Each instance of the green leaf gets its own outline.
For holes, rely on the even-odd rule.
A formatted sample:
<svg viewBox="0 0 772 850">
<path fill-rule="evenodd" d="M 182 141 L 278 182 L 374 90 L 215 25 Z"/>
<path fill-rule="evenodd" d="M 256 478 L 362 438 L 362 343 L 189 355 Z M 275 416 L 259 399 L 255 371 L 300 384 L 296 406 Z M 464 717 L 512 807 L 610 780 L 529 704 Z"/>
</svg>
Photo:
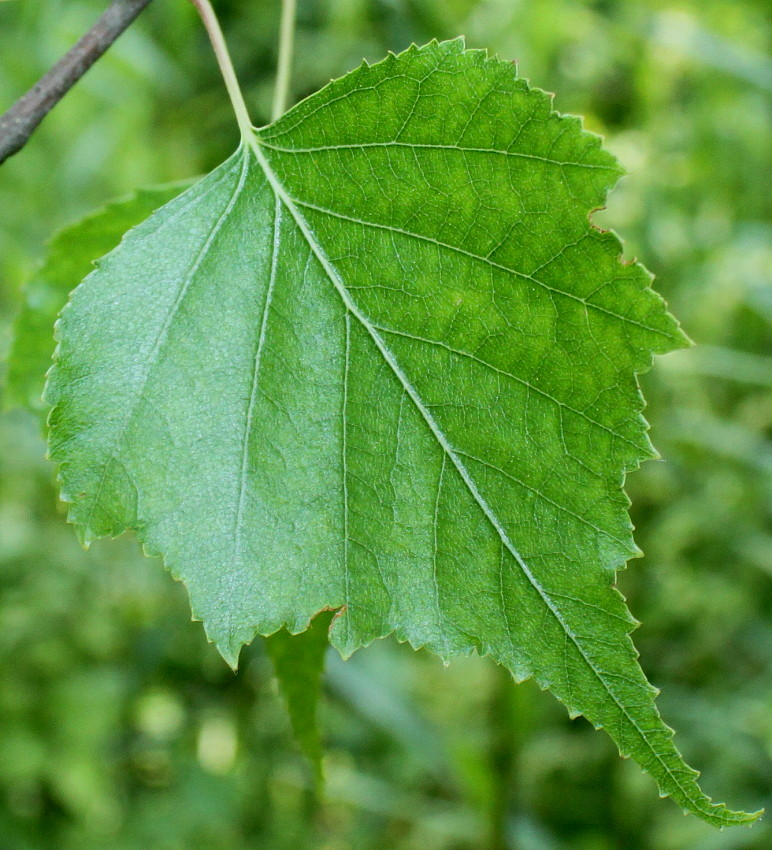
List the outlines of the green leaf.
<svg viewBox="0 0 772 850">
<path fill-rule="evenodd" d="M 328 634 L 332 616 L 331 612 L 322 612 L 312 620 L 308 630 L 294 636 L 284 629 L 267 638 L 266 645 L 274 665 L 275 672 L 286 703 L 296 741 L 313 768 L 315 781 L 320 784 L 322 777 L 322 747 L 317 718 L 317 711 L 325 653 L 329 645 Z"/>
<path fill-rule="evenodd" d="M 194 612 L 231 665 L 255 634 L 302 630 L 319 610 L 339 609 L 330 638 L 343 655 L 389 633 L 448 658 L 476 650 L 504 664 L 519 681 L 529 676 L 613 737 L 623 755 L 634 757 L 682 808 L 720 826 L 754 819 L 708 801 L 680 756 L 658 712 L 629 637 L 634 622 L 613 584 L 615 571 L 636 553 L 622 485 L 625 474 L 651 455 L 636 377 L 659 354 L 687 343 L 641 265 L 620 263 L 620 241 L 588 222 L 621 169 L 577 119 L 553 112 L 550 97 L 517 78 L 514 66 L 453 42 L 412 49 L 335 81 L 245 142 L 222 166 L 135 228 L 78 288 L 58 322 L 58 361 L 49 378 L 50 454 L 60 465 L 62 496 L 84 542 L 131 528 L 189 589 Z"/>
<path fill-rule="evenodd" d="M 139 190 L 128 197 L 120 199 L 64 228 L 52 238 L 43 264 L 25 288 L 23 305 L 15 321 L 3 402 L 5 407 L 23 406 L 36 410 L 43 410 L 42 396 L 44 376 L 50 365 L 54 346 L 52 327 L 57 316 L 75 285 L 91 271 L 94 260 L 115 248 L 126 231 L 139 223 L 182 191 L 189 183 L 179 183 Z"/>
</svg>

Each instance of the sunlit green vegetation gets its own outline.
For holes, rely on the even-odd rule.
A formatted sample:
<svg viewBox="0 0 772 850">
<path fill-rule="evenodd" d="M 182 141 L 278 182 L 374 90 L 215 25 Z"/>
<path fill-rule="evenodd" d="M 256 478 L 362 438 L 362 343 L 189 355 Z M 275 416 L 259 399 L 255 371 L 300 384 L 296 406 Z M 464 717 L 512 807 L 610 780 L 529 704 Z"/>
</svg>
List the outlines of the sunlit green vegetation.
<svg viewBox="0 0 772 850">
<path fill-rule="evenodd" d="M 226 850 L 320 847 L 330 850 L 484 850 L 495 845 L 550 850 L 765 848 L 771 839 L 768 825 L 719 833 L 656 798 L 653 783 L 581 718 L 570 722 L 561 706 L 530 683 L 517 687 L 487 660 L 467 659 L 444 669 L 438 660 L 387 639 L 343 662 L 330 653 L 322 720 L 327 745 L 325 801 L 314 803 L 308 769 L 295 748 L 270 664 L 259 640 L 245 654 L 234 677 L 190 618 L 186 592 L 127 538 L 81 550 L 57 503 L 36 413 L 12 409 L 0 417 L 0 848 L 138 848 Z M 360 62 L 417 42 L 466 34 L 468 43 L 519 61 L 521 75 L 557 94 L 558 109 L 583 115 L 630 171 L 594 222 L 620 232 L 631 256 L 643 257 L 697 348 L 661 358 L 644 380 L 654 441 L 663 456 L 628 478 L 637 541 L 646 554 L 618 578 L 641 627 L 635 636 L 644 670 L 663 693 L 659 703 L 687 760 L 702 768 L 705 791 L 752 810 L 769 803 L 772 774 L 771 498 L 772 355 L 768 188 L 771 71 L 762 3 L 707 0 L 679 3 L 551 0 L 397 0 L 301 0 L 294 96 L 299 99 Z M 50 116 L 25 149 L 0 168 L 0 347 L 5 350 L 22 283 L 34 269 L 53 230 L 136 186 L 181 179 L 207 171 L 231 152 L 238 136 L 207 41 L 192 8 L 181 0 L 158 0 Z M 0 110 L 31 85 L 88 26 L 104 4 L 95 0 L 0 3 Z M 278 2 L 216 3 L 256 121 L 269 121 Z"/>
</svg>

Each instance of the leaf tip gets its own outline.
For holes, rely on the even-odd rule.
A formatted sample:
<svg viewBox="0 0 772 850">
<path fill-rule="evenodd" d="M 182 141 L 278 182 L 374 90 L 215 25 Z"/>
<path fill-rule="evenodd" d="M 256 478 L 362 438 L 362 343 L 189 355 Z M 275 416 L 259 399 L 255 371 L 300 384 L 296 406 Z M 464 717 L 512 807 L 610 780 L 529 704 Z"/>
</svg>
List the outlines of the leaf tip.
<svg viewBox="0 0 772 850">
<path fill-rule="evenodd" d="M 235 646 L 229 642 L 214 640 L 213 642 L 216 649 L 235 675 L 238 671 L 240 653 L 243 646 L 239 641 Z"/>
</svg>

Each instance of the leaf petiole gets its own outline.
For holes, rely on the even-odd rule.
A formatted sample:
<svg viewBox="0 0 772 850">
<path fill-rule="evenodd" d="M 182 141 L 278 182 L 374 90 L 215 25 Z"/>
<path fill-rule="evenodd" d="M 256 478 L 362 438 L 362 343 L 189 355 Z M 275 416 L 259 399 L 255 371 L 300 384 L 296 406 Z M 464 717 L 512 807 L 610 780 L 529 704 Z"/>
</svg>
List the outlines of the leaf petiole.
<svg viewBox="0 0 772 850">
<path fill-rule="evenodd" d="M 198 12 L 207 31 L 225 83 L 238 123 L 241 132 L 242 138 L 247 139 L 252 135 L 253 127 L 223 34 L 215 13 L 209 0 L 190 0 Z"/>
</svg>

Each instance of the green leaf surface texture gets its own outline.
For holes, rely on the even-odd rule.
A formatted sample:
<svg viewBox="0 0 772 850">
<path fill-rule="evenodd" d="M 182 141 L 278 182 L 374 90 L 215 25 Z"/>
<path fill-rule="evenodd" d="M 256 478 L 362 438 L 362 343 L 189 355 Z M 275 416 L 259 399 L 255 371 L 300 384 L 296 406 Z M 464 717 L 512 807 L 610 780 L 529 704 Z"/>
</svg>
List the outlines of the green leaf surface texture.
<svg viewBox="0 0 772 850">
<path fill-rule="evenodd" d="M 114 202 L 61 230 L 51 239 L 44 262 L 25 288 L 23 303 L 14 323 L 12 344 L 8 360 L 8 370 L 2 399 L 4 407 L 20 406 L 42 411 L 43 377 L 50 365 L 54 346 L 52 326 L 74 286 L 92 270 L 93 261 L 115 248 L 126 231 L 138 224 L 181 192 L 189 184 L 179 183 L 143 189 Z"/>
<path fill-rule="evenodd" d="M 295 739 L 311 765 L 317 785 L 322 781 L 322 745 L 317 717 L 317 713 L 325 655 L 329 645 L 328 634 L 332 616 L 330 612 L 324 611 L 315 617 L 305 632 L 294 635 L 283 629 L 266 638 L 266 646 L 273 663 L 278 682 L 286 703 Z"/>
<path fill-rule="evenodd" d="M 643 677 L 629 634 L 636 624 L 613 585 L 615 572 L 636 554 L 623 486 L 624 474 L 652 455 L 636 374 L 650 367 L 652 356 L 688 344 L 642 266 L 620 262 L 621 242 L 588 221 L 620 174 L 619 165 L 577 118 L 553 112 L 551 97 L 518 78 L 514 65 L 468 50 L 458 40 L 409 50 L 338 79 L 244 142 L 231 158 L 133 230 L 75 291 L 58 324 L 58 359 L 48 381 L 51 457 L 60 464 L 61 491 L 84 542 L 130 529 L 188 586 L 194 613 L 228 662 L 235 666 L 242 644 L 282 628 L 301 633 L 318 611 L 337 608 L 330 639 L 344 656 L 388 633 L 447 659 L 476 650 L 506 666 L 518 681 L 532 676 L 576 714 L 607 730 L 624 756 L 633 756 L 680 806 L 717 825 L 747 822 L 755 816 L 732 812 L 703 795 L 654 706 L 655 689 Z"/>
</svg>

